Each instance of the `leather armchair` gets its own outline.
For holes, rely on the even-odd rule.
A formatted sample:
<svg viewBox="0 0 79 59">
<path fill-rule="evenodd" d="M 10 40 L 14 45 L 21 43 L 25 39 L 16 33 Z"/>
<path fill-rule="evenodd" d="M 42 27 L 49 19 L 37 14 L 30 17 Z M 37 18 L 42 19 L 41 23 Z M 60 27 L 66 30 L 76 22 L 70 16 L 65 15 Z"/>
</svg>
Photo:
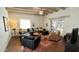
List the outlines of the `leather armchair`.
<svg viewBox="0 0 79 59">
<path fill-rule="evenodd" d="M 44 31 L 43 34 L 44 35 L 49 35 L 49 32 L 48 31 Z"/>
<path fill-rule="evenodd" d="M 33 50 L 37 48 L 40 42 L 40 37 L 38 36 L 22 36 L 21 38 L 21 42 L 24 47 L 27 47 L 32 49 Z"/>
<path fill-rule="evenodd" d="M 71 41 L 71 44 L 75 44 L 77 42 L 78 36 L 78 28 L 74 28 L 72 32 L 72 35 L 70 43 Z"/>
<path fill-rule="evenodd" d="M 49 31 L 48 31 L 45 29 L 43 29 L 43 35 L 49 35 Z"/>
<path fill-rule="evenodd" d="M 72 31 L 72 35 L 71 33 L 70 38 L 69 37 L 68 39 L 69 35 L 67 35 L 63 38 L 67 40 L 67 39 L 70 40 L 66 42 L 65 48 L 65 52 L 79 52 L 79 43 L 78 45 L 79 41 L 77 41 L 78 39 L 78 28 L 74 28 Z"/>
</svg>

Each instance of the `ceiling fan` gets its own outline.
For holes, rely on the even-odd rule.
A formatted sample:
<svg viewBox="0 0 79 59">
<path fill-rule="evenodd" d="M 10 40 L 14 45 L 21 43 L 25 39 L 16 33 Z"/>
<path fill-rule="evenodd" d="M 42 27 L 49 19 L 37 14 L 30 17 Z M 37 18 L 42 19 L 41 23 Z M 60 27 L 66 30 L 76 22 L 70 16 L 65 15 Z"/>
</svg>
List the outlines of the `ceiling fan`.
<svg viewBox="0 0 79 59">
<path fill-rule="evenodd" d="M 48 14 L 47 9 L 39 7 L 34 7 L 34 9 L 37 9 L 39 14 L 42 15 Z"/>
</svg>

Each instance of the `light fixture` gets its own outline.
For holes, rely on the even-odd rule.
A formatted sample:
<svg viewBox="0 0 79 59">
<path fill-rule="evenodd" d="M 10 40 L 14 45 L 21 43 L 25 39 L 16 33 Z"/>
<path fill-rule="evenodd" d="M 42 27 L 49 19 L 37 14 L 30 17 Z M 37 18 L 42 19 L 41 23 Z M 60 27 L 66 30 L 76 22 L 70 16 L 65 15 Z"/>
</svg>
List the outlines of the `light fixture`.
<svg viewBox="0 0 79 59">
<path fill-rule="evenodd" d="M 44 12 L 42 10 L 38 13 L 41 15 L 43 15 Z"/>
</svg>

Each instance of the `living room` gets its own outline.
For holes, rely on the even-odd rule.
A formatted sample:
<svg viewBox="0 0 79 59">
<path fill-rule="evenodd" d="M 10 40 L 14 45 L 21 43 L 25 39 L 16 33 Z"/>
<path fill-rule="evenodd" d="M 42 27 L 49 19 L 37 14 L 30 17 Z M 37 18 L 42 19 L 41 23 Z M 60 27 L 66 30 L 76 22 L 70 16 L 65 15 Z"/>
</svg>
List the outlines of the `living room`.
<svg viewBox="0 0 79 59">
<path fill-rule="evenodd" d="M 0 44 L 1 44 L 0 46 L 1 50 L 0 51 L 17 52 L 23 52 L 21 51 L 27 52 L 29 51 L 30 52 L 34 51 L 39 52 L 64 52 L 65 50 L 65 42 L 63 42 L 64 38 L 63 40 L 64 35 L 66 35 L 66 33 L 72 33 L 73 28 L 78 28 L 79 26 L 78 27 L 79 21 L 78 23 L 79 15 L 79 8 L 77 7 L 73 8 L 75 7 L 18 7 L 20 8 L 16 7 L 9 7 L 3 8 L 5 7 L 0 7 L 0 20 L 1 18 L 0 22 L 1 26 L 0 27 L 0 38 L 1 36 L 0 41 L 1 39 Z M 18 40 L 20 41 L 20 36 L 27 33 L 27 29 L 29 28 L 33 28 L 34 29 L 33 36 L 38 36 L 42 37 L 39 39 L 41 39 L 38 45 L 35 49 L 32 49 L 32 47 L 30 48 L 28 48 L 28 46 L 27 42 L 24 41 L 24 43 L 27 43 L 23 45 L 25 46 L 20 45 L 22 44 L 20 43 L 22 42 L 18 42 Z M 6 22 L 3 22 L 3 18 L 5 21 L 5 18 L 8 18 L 9 24 L 8 22 L 9 26 L 8 24 L 9 27 L 6 26 L 8 25 L 3 24 Z M 57 35 L 53 33 L 54 35 L 51 36 L 52 33 L 50 32 L 54 32 L 57 33 Z M 52 38 L 49 37 L 56 37 L 51 39 L 53 39 L 54 40 L 49 40 Z M 62 37 L 60 39 L 60 41 L 58 36 Z M 44 33 L 44 29 L 45 31 L 45 36 Z M 59 33 L 60 33 L 59 36 L 58 33 Z M 19 33 L 21 32 L 22 34 Z M 4 34 L 4 38 L 3 36 Z M 25 37 L 24 35 L 23 37 Z M 19 39 L 17 38 L 19 37 Z M 57 42 L 56 40 L 57 38 Z M 19 45 L 17 44 L 19 43 Z M 72 52 L 74 52 L 73 50 Z M 20 47 L 17 47 L 18 46 Z"/>
</svg>

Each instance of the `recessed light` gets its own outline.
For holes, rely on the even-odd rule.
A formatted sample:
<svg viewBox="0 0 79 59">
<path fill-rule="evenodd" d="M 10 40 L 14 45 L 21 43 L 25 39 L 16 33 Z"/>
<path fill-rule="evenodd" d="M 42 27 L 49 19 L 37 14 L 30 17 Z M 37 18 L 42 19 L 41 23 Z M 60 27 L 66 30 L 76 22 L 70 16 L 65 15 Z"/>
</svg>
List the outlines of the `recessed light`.
<svg viewBox="0 0 79 59">
<path fill-rule="evenodd" d="M 42 15 L 44 12 L 42 10 L 38 13 Z"/>
</svg>

